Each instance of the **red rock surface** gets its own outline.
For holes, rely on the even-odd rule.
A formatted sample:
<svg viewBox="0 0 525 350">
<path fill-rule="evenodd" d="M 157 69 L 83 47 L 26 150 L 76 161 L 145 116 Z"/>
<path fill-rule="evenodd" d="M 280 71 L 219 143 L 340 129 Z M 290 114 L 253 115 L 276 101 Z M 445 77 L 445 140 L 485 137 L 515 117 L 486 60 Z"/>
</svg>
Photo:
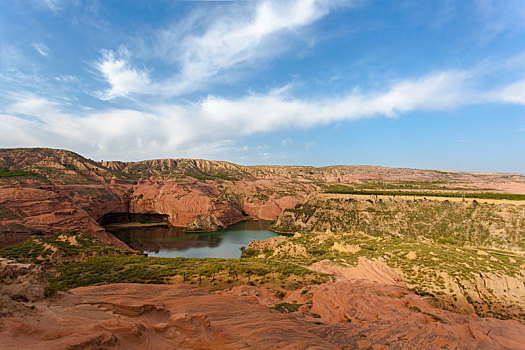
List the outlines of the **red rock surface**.
<svg viewBox="0 0 525 350">
<path fill-rule="evenodd" d="M 400 286 L 387 285 L 364 280 L 342 280 L 312 287 L 305 292 L 300 290 L 289 293 L 284 300 L 304 304 L 298 311 L 290 314 L 278 312 L 267 307 L 282 301 L 277 292 L 249 286 L 241 286 L 229 291 L 215 293 L 185 285 L 160 285 L 116 284 L 104 286 L 78 288 L 53 299 L 34 303 L 34 311 L 26 307 L 8 308 L 9 314 L 0 319 L 0 344 L 6 349 L 199 349 L 344 349 L 441 349 L 522 349 L 525 342 L 525 325 L 515 321 L 504 321 L 457 314 L 433 308 L 421 297 Z"/>
<path fill-rule="evenodd" d="M 95 220 L 105 212 L 127 212 L 127 205 L 121 197 L 122 193 L 113 193 L 110 188 L 99 186 L 95 187 L 77 186 L 34 188 L 29 186 L 38 186 L 38 182 L 30 185 L 7 188 L 0 188 L 0 207 L 4 213 L 0 220 L 0 225 L 9 229 L 13 226 L 15 231 L 20 226 L 25 227 L 25 232 L 30 233 L 36 232 L 51 233 L 63 231 L 80 231 L 89 233 L 99 238 L 106 244 L 118 247 L 127 247 L 124 243 L 109 234 Z M 109 193 L 113 194 L 112 198 L 103 197 Z M 28 236 L 22 234 L 22 239 Z M 90 191 L 86 194 L 86 189 Z"/>
<path fill-rule="evenodd" d="M 244 219 L 244 215 L 239 209 L 234 207 L 229 203 L 218 199 L 219 192 L 216 186 L 209 184 L 196 182 L 174 183 L 166 183 L 150 182 L 142 181 L 134 189 L 129 209 L 133 213 L 155 213 L 168 215 L 170 224 L 174 226 L 185 227 L 194 221 L 199 215 L 213 215 L 225 226 L 232 224 Z"/>
<path fill-rule="evenodd" d="M 244 349 L 248 348 L 269 349 L 281 348 L 298 349 L 327 349 L 334 348 L 330 343 L 305 329 L 309 324 L 304 321 L 298 321 L 258 304 L 255 299 L 212 294 L 204 290 L 183 285 L 174 286 L 158 285 L 115 284 L 107 286 L 78 288 L 72 291 L 74 295 L 67 295 L 44 304 L 38 304 L 33 314 L 3 318 L 0 334 L 0 343 L 7 349 L 40 349 L 44 348 L 63 349 L 209 349 Z"/>
<path fill-rule="evenodd" d="M 384 263 L 377 261 L 373 261 L 360 257 L 357 266 L 353 267 L 347 267 L 331 264 L 328 262 L 321 261 L 313 264 L 309 268 L 315 271 L 336 276 L 337 280 L 343 279 L 344 280 L 366 280 L 388 285 L 395 285 L 400 284 L 402 277 L 400 276 Z"/>
<path fill-rule="evenodd" d="M 38 181 L 16 182 L 0 189 L 0 245 L 24 240 L 32 233 L 37 232 L 50 233 L 76 231 L 89 233 L 103 240 L 106 244 L 121 247 L 126 246 L 99 226 L 98 220 L 108 213 L 166 214 L 171 225 L 179 227 L 187 227 L 194 230 L 211 231 L 248 219 L 276 219 L 285 208 L 292 208 L 303 201 L 306 193 L 300 192 L 294 197 L 290 195 L 278 198 L 269 197 L 261 201 L 249 201 L 253 193 L 247 188 L 256 192 L 264 190 L 273 182 L 267 180 L 262 184 L 257 182 L 251 183 L 242 182 L 229 184 L 228 190 L 236 192 L 236 198 L 228 199 L 221 198 L 221 190 L 226 187 L 215 182 L 184 181 L 180 182 L 141 180 L 136 185 L 126 184 L 93 184 L 51 185 Z"/>
<path fill-rule="evenodd" d="M 482 319 L 476 316 L 462 315 L 432 307 L 421 297 L 414 294 L 404 287 L 387 285 L 364 280 L 347 280 L 324 284 L 311 288 L 312 306 L 309 311 L 321 316 L 318 320 L 327 324 L 323 327 L 316 328 L 314 332 L 342 349 L 351 343 L 351 348 L 363 349 L 374 348 L 427 349 L 522 349 L 525 342 L 525 325 L 515 321 L 505 321 L 493 319 Z"/>
</svg>

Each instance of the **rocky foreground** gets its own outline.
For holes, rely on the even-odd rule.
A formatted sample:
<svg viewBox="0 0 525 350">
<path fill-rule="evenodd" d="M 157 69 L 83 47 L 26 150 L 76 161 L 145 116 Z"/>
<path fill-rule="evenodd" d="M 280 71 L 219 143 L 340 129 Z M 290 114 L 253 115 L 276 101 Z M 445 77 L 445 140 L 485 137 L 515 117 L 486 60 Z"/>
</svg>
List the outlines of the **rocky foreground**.
<svg viewBox="0 0 525 350">
<path fill-rule="evenodd" d="M 3 260 L 0 265 L 2 277 L 9 276 L 8 283 L 0 288 L 3 302 L 0 323 L 0 344 L 6 349 L 221 349 L 285 349 L 380 349 L 384 348 L 415 349 L 522 349 L 525 341 L 525 326 L 517 321 L 488 319 L 454 313 L 431 307 L 426 300 L 400 285 L 377 282 L 366 279 L 366 274 L 354 275 L 360 279 L 339 277 L 336 281 L 284 293 L 268 289 L 244 285 L 225 291 L 212 293 L 204 289 L 183 285 L 115 284 L 78 288 L 45 300 L 35 286 L 44 286 L 40 268 Z"/>
</svg>

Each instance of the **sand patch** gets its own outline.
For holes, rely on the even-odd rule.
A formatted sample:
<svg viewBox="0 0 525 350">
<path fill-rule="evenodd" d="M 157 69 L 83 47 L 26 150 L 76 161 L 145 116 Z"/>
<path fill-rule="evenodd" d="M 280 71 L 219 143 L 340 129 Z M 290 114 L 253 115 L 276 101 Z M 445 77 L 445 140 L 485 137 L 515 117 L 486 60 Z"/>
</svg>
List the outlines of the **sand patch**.
<svg viewBox="0 0 525 350">
<path fill-rule="evenodd" d="M 410 252 L 406 255 L 407 260 L 408 259 L 411 260 L 415 260 L 417 258 L 417 254 L 413 251 L 412 251 Z"/>
<path fill-rule="evenodd" d="M 335 242 L 331 249 L 335 251 L 336 251 L 344 253 L 350 253 L 354 254 L 360 251 L 361 249 L 361 247 L 357 244 L 340 244 L 339 242 Z"/>
</svg>

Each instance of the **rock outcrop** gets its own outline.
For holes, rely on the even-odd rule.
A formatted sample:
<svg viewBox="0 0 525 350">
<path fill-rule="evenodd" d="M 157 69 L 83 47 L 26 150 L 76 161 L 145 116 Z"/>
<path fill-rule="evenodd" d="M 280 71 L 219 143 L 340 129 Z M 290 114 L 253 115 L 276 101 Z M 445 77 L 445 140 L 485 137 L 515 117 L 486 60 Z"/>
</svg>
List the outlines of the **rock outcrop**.
<svg viewBox="0 0 525 350">
<path fill-rule="evenodd" d="M 423 298 L 412 293 L 406 287 L 389 285 L 362 280 L 343 280 L 314 287 L 310 290 L 311 300 L 310 313 L 321 316 L 317 319 L 326 325 L 314 332 L 325 337 L 338 348 L 346 348 L 350 343 L 352 348 L 365 349 L 376 347 L 380 344 L 386 348 L 411 349 L 438 349 L 442 348 L 467 349 L 485 348 L 490 349 L 521 349 L 525 340 L 525 325 L 515 321 L 504 321 L 457 314 L 432 307 Z"/>
<path fill-rule="evenodd" d="M 155 213 L 168 215 L 168 219 L 171 225 L 181 227 L 187 227 L 191 230 L 203 231 L 207 229 L 213 231 L 244 219 L 245 215 L 230 202 L 219 199 L 219 191 L 216 185 L 196 182 L 172 183 L 164 183 L 141 181 L 134 187 L 129 209 L 130 213 Z"/>
<path fill-rule="evenodd" d="M 31 264 L 24 264 L 11 260 L 0 258 L 0 296 L 7 297 L 15 300 L 28 301 L 35 301 L 43 298 L 45 290 L 48 284 L 43 266 Z"/>
<path fill-rule="evenodd" d="M 28 349 L 57 348 L 151 349 L 238 349 L 253 348 L 268 349 L 292 347 L 298 349 L 314 348 L 323 349 L 335 348 L 331 343 L 307 330 L 308 324 L 275 312 L 251 299 L 234 296 L 212 294 L 205 290 L 183 285 L 174 286 L 160 285 L 116 284 L 107 286 L 79 288 L 72 291 L 73 295 L 65 295 L 58 299 L 37 306 L 33 317 L 11 317 L 3 319 L 0 329 L 0 341 L 5 349 L 20 348 Z"/>
<path fill-rule="evenodd" d="M 336 232 L 358 231 L 373 235 L 389 235 L 415 239 L 423 237 L 453 244 L 495 247 L 505 249 L 514 249 L 518 247 L 525 247 L 525 201 L 517 201 L 493 200 L 429 197 L 334 194 L 321 193 L 310 197 L 301 208 L 284 210 L 271 228 L 281 232 L 313 232 L 318 233 L 327 231 Z"/>
<path fill-rule="evenodd" d="M 186 226 L 186 230 L 192 232 L 205 232 L 216 231 L 227 227 L 221 221 L 217 219 L 213 213 L 211 213 L 207 215 L 198 215 L 195 220 Z"/>
<path fill-rule="evenodd" d="M 16 310 L 0 319 L 0 342 L 5 349 L 40 349 L 44 348 L 67 349 L 81 348 L 112 349 L 142 349 L 146 348 L 165 349 L 244 349 L 248 348 L 267 349 L 283 348 L 304 349 L 340 349 L 344 348 L 363 349 L 373 348 L 428 349 L 450 348 L 461 349 L 521 349 L 525 339 L 525 325 L 515 321 L 504 321 L 457 314 L 434 308 L 404 287 L 390 285 L 363 280 L 342 280 L 291 292 L 286 295 L 262 288 L 241 286 L 228 291 L 216 293 L 185 285 L 157 285 L 123 284 L 79 288 L 50 300 L 34 303 L 34 310 Z M 302 306 L 293 313 L 282 313 L 268 308 L 283 302 Z"/>
<path fill-rule="evenodd" d="M 396 273 L 396 272 L 384 263 L 379 261 L 371 261 L 364 258 L 360 258 L 356 267 L 344 267 L 332 264 L 328 261 L 321 261 L 313 264 L 310 268 L 311 269 L 318 272 L 329 274 L 339 277 L 345 280 L 365 280 L 388 285 L 402 285 L 400 282 L 404 279 Z"/>
<path fill-rule="evenodd" d="M 100 239 L 108 245 L 125 248 L 125 244 L 105 231 L 97 222 L 97 218 L 107 212 L 124 212 L 128 210 L 125 198 L 126 194 L 118 188 L 113 188 L 106 186 L 55 186 L 44 188 L 37 182 L 27 182 L 16 186 L 0 188 L 0 224 L 5 232 L 4 237 L 10 231 L 10 227 L 22 231 L 19 238 L 12 236 L 0 244 L 24 240 L 32 233 L 50 233 L 79 231 L 88 233 Z"/>
</svg>

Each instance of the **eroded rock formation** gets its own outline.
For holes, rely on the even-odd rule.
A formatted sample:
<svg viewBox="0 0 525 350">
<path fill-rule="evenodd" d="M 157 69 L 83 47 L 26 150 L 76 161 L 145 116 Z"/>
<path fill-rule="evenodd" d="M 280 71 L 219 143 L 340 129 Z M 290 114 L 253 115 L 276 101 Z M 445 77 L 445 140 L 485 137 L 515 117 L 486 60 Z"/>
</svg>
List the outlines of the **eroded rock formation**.
<svg viewBox="0 0 525 350">
<path fill-rule="evenodd" d="M 16 300 L 29 301 L 35 301 L 43 298 L 45 290 L 48 284 L 44 268 L 38 265 L 18 263 L 16 261 L 0 258 L 0 296 Z"/>
<path fill-rule="evenodd" d="M 408 349 L 431 349 L 442 348 L 471 349 L 475 348 L 498 349 L 521 349 L 525 338 L 525 325 L 515 321 L 504 321 L 457 314 L 435 308 L 404 287 L 362 280 L 341 280 L 283 294 L 262 288 L 241 286 L 228 291 L 216 293 L 185 285 L 161 285 L 115 284 L 104 286 L 78 288 L 47 301 L 33 303 L 34 309 L 19 308 L 0 320 L 0 342 L 5 349 L 38 349 L 47 348 L 62 349 L 85 348 L 126 349 L 142 349 L 146 348 L 165 349 L 177 348 L 184 349 L 244 349 L 248 348 L 267 349 L 283 348 L 304 349 L 366 349 L 373 347 Z M 283 302 L 302 305 L 297 312 L 281 313 L 270 308 Z"/>
<path fill-rule="evenodd" d="M 465 185 L 470 184 L 472 188 L 510 189 L 515 193 L 525 193 L 524 176 L 515 174 L 504 174 L 490 173 L 485 174 L 358 166 L 336 166 L 323 168 L 266 166 L 248 167 L 225 162 L 185 159 L 165 159 L 136 162 L 96 162 L 69 151 L 48 149 L 0 149 L 0 170 L 5 171 L 0 179 L 0 239 L 4 244 L 23 239 L 36 232 L 83 231 L 95 235 L 108 244 L 116 246 L 123 245 L 103 229 L 96 221 L 106 214 L 123 212 L 167 215 L 172 225 L 200 231 L 217 229 L 248 218 L 274 220 L 285 210 L 300 207 L 314 192 L 319 192 L 321 183 L 337 183 L 350 181 L 358 184 L 369 181 L 425 181 Z"/>
</svg>

